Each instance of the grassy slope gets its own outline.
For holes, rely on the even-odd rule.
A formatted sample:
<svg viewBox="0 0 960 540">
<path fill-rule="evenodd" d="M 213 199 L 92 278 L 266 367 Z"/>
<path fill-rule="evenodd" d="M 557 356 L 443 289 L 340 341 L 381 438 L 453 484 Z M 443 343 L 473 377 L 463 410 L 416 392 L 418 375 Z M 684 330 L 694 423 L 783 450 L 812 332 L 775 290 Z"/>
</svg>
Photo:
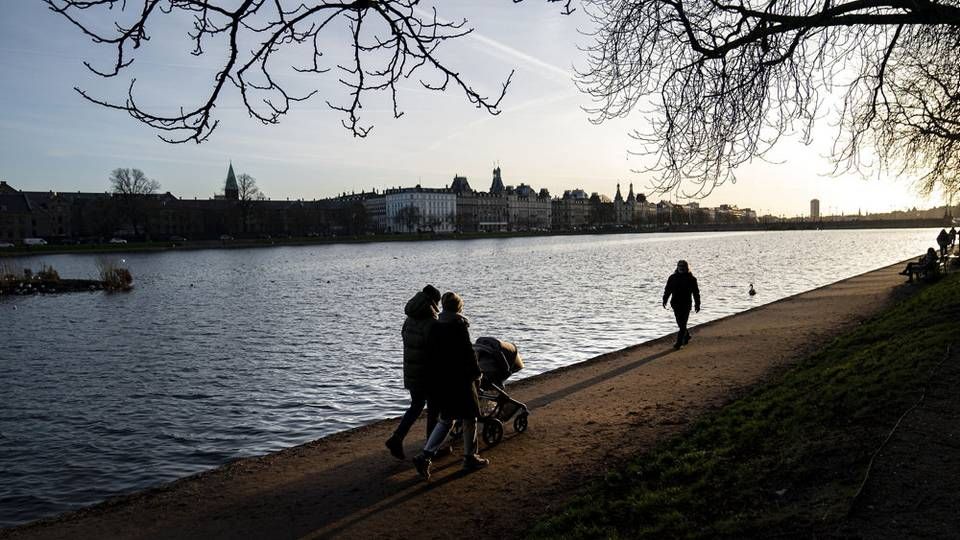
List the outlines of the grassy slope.
<svg viewBox="0 0 960 540">
<path fill-rule="evenodd" d="M 903 411 L 915 401 L 930 370 L 944 356 L 948 343 L 956 339 L 960 314 L 960 274 L 954 274 L 931 285 L 835 341 L 782 376 L 692 425 L 691 429 L 599 480 L 558 514 L 536 525 L 529 534 L 533 537 L 593 538 L 598 537 L 728 537 L 789 535 L 828 531 L 847 511 L 872 455 Z"/>
</svg>

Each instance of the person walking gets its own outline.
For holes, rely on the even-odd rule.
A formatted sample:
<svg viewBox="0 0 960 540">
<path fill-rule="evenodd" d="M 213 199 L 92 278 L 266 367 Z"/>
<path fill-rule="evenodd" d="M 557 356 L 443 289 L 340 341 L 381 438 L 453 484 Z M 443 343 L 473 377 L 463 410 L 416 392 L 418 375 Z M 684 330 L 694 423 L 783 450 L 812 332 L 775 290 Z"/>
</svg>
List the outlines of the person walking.
<svg viewBox="0 0 960 540">
<path fill-rule="evenodd" d="M 688 263 L 684 260 L 680 260 L 677 264 L 676 271 L 668 278 L 663 295 L 662 303 L 665 310 L 669 299 L 678 327 L 677 339 L 674 348 L 678 349 L 687 344 L 691 338 L 687 325 L 692 305 L 696 312 L 700 312 L 701 300 L 697 280 L 690 271 Z"/>
<path fill-rule="evenodd" d="M 940 249 L 940 256 L 941 258 L 947 255 L 947 252 L 950 241 L 949 233 L 945 229 L 941 229 L 941 230 L 936 239 L 938 245 Z"/>
<path fill-rule="evenodd" d="M 410 406 L 404 414 L 397 428 L 385 444 L 391 454 L 398 459 L 404 460 L 403 440 L 425 407 L 427 407 L 427 438 L 431 434 L 437 422 L 438 410 L 429 394 L 430 378 L 430 368 L 428 344 L 428 335 L 438 316 L 438 304 L 441 298 L 440 290 L 429 284 L 407 302 L 404 311 L 407 316 L 401 330 L 403 345 L 403 376 L 404 386 L 410 393 Z"/>
<path fill-rule="evenodd" d="M 429 480 L 432 460 L 448 435 L 454 420 L 461 420 L 463 432 L 463 470 L 472 471 L 488 466 L 489 461 L 479 456 L 476 423 L 480 414 L 477 387 L 481 374 L 469 332 L 469 321 L 462 315 L 463 301 L 457 293 L 449 292 L 443 294 L 441 301 L 442 309 L 438 321 L 431 329 L 429 338 L 431 363 L 434 376 L 431 392 L 440 406 L 440 418 L 421 453 L 413 459 L 418 474 Z"/>
</svg>

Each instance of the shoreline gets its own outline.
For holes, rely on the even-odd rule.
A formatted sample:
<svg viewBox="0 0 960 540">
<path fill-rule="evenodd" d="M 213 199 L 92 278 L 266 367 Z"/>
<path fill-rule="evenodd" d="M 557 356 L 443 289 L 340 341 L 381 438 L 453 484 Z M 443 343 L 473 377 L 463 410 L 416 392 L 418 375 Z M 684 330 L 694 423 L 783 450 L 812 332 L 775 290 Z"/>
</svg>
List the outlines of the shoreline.
<svg viewBox="0 0 960 540">
<path fill-rule="evenodd" d="M 341 237 L 270 239 L 203 240 L 180 242 L 163 241 L 135 242 L 124 244 L 87 244 L 32 246 L 24 246 L 0 250 L 0 260 L 49 255 L 89 254 L 94 255 L 137 253 L 158 253 L 174 251 L 192 251 L 214 249 L 235 249 L 318 246 L 325 245 L 407 242 L 458 241 L 536 237 L 621 235 L 625 234 L 770 232 L 832 230 L 863 230 L 922 229 L 943 227 L 942 221 L 932 220 L 905 220 L 901 223 L 880 221 L 871 224 L 866 221 L 844 222 L 824 222 L 820 228 L 814 223 L 754 225 L 693 225 L 669 227 L 654 229 L 630 229 L 567 231 L 526 231 L 479 233 L 416 233 L 345 236 Z"/>
<path fill-rule="evenodd" d="M 63 538 L 93 533 L 113 537 L 228 537 L 240 531 L 259 530 L 263 536 L 281 538 L 306 535 L 389 536 L 403 529 L 403 515 L 427 502 L 454 501 L 467 515 L 476 517 L 475 505 L 497 506 L 469 489 L 481 477 L 487 482 L 498 468 L 511 482 L 496 482 L 502 489 L 523 490 L 512 483 L 533 482 L 537 497 L 526 497 L 521 514 L 538 515 L 545 511 L 535 503 L 538 497 L 551 501 L 566 495 L 584 480 L 582 473 L 601 473 L 606 460 L 614 462 L 682 429 L 694 417 L 722 403 L 796 360 L 799 355 L 886 305 L 901 288 L 898 263 L 698 325 L 692 346 L 676 352 L 669 348 L 671 334 L 511 383 L 508 389 L 532 408 L 529 432 L 515 436 L 509 426 L 503 443 L 487 451 L 493 464 L 467 481 L 455 472 L 457 461 L 438 463 L 440 481 L 421 482 L 409 464 L 392 460 L 381 444 L 398 419 L 382 420 L 263 456 L 240 459 L 211 470 L 55 517 L 0 531 L 2 538 Z M 662 420 L 633 427 L 647 433 L 643 445 L 625 444 L 621 431 L 609 435 L 600 458 L 561 443 L 571 437 L 586 444 L 597 437 L 597 430 L 623 421 L 622 417 L 571 402 L 571 397 L 586 393 L 608 400 L 612 391 L 635 420 L 653 416 Z M 561 461 L 572 459 L 579 466 L 531 475 L 511 461 L 530 463 L 537 453 L 548 452 Z M 760 361 L 743 365 L 744 349 L 758 344 L 740 339 L 750 335 L 765 343 L 772 336 L 756 332 L 758 326 L 788 331 L 765 347 L 760 343 Z M 277 524 L 276 507 L 265 495 L 278 496 L 284 508 L 320 503 L 321 515 L 305 509 L 288 514 L 294 529 Z M 650 396 L 636 396 L 632 386 L 617 388 L 620 379 L 630 377 L 636 384 L 651 376 L 662 383 L 650 389 L 661 396 L 650 405 Z M 707 378 L 691 382 L 697 373 L 676 364 L 704 364 L 720 374 L 720 382 Z M 414 453 L 422 428 L 417 424 L 406 441 L 408 458 Z M 871 299 L 861 305 L 837 300 L 846 288 L 857 292 L 852 296 Z M 718 361 L 723 351 L 740 356 L 736 371 Z M 686 393 L 708 386 L 694 405 L 688 402 Z M 543 438 L 547 422 L 564 436 Z M 232 502 L 219 503 L 204 498 L 221 494 Z M 442 538 L 458 527 L 431 533 Z M 510 536 L 502 522 L 493 528 Z M 658 371 L 676 374 L 680 377 L 656 376 Z M 191 500 L 198 500 L 202 509 L 191 509 Z M 566 414 L 544 413 L 557 407 Z M 798 322 L 796 311 L 808 312 Z M 832 309 L 835 320 L 824 317 Z M 481 489 L 489 498 L 496 493 Z M 608 391 L 597 387 L 612 384 Z"/>
</svg>

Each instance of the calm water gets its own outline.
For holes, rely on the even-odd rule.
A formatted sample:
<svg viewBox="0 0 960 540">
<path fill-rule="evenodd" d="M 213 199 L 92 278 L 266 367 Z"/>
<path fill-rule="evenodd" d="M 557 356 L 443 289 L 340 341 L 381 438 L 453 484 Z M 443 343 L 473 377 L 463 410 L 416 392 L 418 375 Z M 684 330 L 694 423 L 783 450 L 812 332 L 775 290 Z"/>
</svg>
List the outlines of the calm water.
<svg viewBox="0 0 960 540">
<path fill-rule="evenodd" d="M 917 255 L 932 245 L 936 230 L 621 235 L 345 245 L 127 255 L 126 262 L 137 280 L 130 294 L 84 293 L 45 297 L 0 297 L 0 527 L 58 513 L 216 466 L 233 458 L 265 453 L 403 412 L 407 399 L 400 379 L 402 307 L 407 299 L 426 282 L 462 293 L 473 336 L 491 335 L 516 342 L 526 359 L 525 377 L 672 332 L 672 315 L 659 306 L 663 283 L 679 257 L 688 259 L 702 286 L 703 310 L 690 323 L 708 321 Z M 62 255 L 12 261 L 19 266 L 53 265 L 65 277 L 95 276 L 95 257 Z M 749 282 L 756 284 L 758 296 L 746 295 Z"/>
</svg>

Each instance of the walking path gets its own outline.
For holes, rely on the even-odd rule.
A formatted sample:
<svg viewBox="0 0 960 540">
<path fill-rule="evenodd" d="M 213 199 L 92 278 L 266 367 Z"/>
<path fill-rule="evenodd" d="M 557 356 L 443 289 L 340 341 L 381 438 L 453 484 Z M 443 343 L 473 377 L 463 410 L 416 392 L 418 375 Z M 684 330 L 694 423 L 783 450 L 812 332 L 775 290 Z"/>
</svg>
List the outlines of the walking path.
<svg viewBox="0 0 960 540">
<path fill-rule="evenodd" d="M 681 430 L 699 415 L 726 403 L 773 372 L 786 367 L 889 304 L 903 282 L 898 264 L 697 327 L 690 346 L 674 352 L 671 335 L 510 385 L 511 393 L 532 407 L 528 432 L 517 435 L 508 425 L 502 443 L 481 453 L 492 461 L 488 468 L 468 475 L 461 473 L 457 456 L 436 460 L 431 482 L 420 480 L 410 463 L 391 459 L 383 445 L 397 421 L 380 422 L 263 457 L 247 459 L 152 490 L 122 498 L 53 520 L 0 533 L 0 537 L 21 538 L 388 538 L 515 537 L 538 517 L 557 510 L 585 482 Z M 414 454 L 424 428 L 418 422 L 407 442 L 408 457 Z"/>
</svg>

